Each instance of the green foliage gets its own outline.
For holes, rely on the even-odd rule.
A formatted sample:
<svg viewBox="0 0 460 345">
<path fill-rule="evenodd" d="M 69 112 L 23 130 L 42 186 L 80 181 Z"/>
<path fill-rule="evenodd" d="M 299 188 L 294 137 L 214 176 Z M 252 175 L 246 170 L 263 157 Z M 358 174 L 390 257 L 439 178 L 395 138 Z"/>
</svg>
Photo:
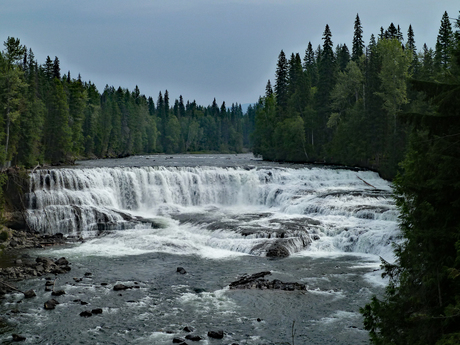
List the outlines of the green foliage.
<svg viewBox="0 0 460 345">
<path fill-rule="evenodd" d="M 373 344 L 458 344 L 460 329 L 460 174 L 460 148 L 458 139 L 460 132 L 460 100 L 458 96 L 460 91 L 459 74 L 453 75 L 442 83 L 422 82 L 413 82 L 414 89 L 425 93 L 428 100 L 437 106 L 437 113 L 407 114 L 406 121 L 410 122 L 414 128 L 411 134 L 408 151 L 402 165 L 402 171 L 395 180 L 397 204 L 401 212 L 400 225 L 405 242 L 395 250 L 397 261 L 392 265 L 385 263 L 383 272 L 391 279 L 382 300 L 375 298 L 361 310 L 365 319 L 365 328 L 369 331 Z M 453 56 L 460 58 L 460 49 L 456 49 Z"/>
</svg>

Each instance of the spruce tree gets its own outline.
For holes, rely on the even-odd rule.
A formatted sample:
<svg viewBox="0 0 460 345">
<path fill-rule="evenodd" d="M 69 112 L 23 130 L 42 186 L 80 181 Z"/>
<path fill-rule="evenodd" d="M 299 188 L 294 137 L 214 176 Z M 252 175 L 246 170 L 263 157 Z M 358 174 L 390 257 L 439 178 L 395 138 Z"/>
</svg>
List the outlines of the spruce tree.
<svg viewBox="0 0 460 345">
<path fill-rule="evenodd" d="M 309 42 L 306 50 L 305 53 L 304 61 L 303 65 L 304 71 L 308 74 L 311 81 L 311 86 L 317 86 L 318 76 L 317 60 L 316 59 L 314 50 L 313 50 L 311 42 Z"/>
<path fill-rule="evenodd" d="M 57 56 L 56 55 L 53 64 L 53 78 L 61 79 L 60 68 L 60 62 Z"/>
<path fill-rule="evenodd" d="M 360 19 L 358 14 L 357 13 L 354 25 L 354 32 L 352 50 L 352 54 L 351 59 L 354 61 L 358 61 L 358 60 L 363 54 L 365 45 L 363 39 L 363 31 Z"/>
<path fill-rule="evenodd" d="M 278 117 L 284 117 L 286 112 L 287 105 L 288 99 L 288 63 L 285 54 L 283 50 L 279 53 L 276 71 L 275 83 L 275 87 L 274 89 L 276 97 L 276 101 L 278 110 Z"/>
<path fill-rule="evenodd" d="M 447 12 L 444 12 L 441 20 L 441 24 L 437 38 L 436 46 L 435 51 L 435 60 L 438 67 L 445 69 L 447 68 L 450 60 L 450 51 L 452 46 L 453 40 L 453 33 L 452 28 L 449 17 Z"/>
<path fill-rule="evenodd" d="M 270 97 L 273 93 L 273 91 L 270 80 L 268 80 L 266 85 L 265 92 L 265 97 Z"/>
<path fill-rule="evenodd" d="M 326 25 L 323 35 L 323 44 L 321 54 L 321 59 L 319 65 L 319 76 L 318 89 L 316 95 L 316 105 L 317 115 L 318 133 L 314 136 L 318 139 L 316 141 L 319 146 L 325 145 L 329 140 L 330 132 L 327 128 L 327 123 L 330 113 L 330 95 L 335 83 L 337 68 L 336 60 L 333 49 L 332 36 L 329 25 Z"/>
</svg>

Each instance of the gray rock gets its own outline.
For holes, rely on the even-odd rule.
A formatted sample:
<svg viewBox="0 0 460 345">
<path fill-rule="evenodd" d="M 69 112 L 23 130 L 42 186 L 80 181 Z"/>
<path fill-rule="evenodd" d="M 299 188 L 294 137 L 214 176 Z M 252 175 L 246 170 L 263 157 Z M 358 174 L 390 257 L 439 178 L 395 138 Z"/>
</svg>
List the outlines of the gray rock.
<svg viewBox="0 0 460 345">
<path fill-rule="evenodd" d="M 55 309 L 56 305 L 57 305 L 60 303 L 54 299 L 52 299 L 48 300 L 48 301 L 44 303 L 44 309 L 49 310 Z"/>
<path fill-rule="evenodd" d="M 27 298 L 31 298 L 36 296 L 36 294 L 34 290 L 31 289 L 24 292 L 24 297 Z"/>
<path fill-rule="evenodd" d="M 208 337 L 216 339 L 223 339 L 224 335 L 224 331 L 222 330 L 218 330 L 216 331 L 209 331 L 208 333 Z"/>
<path fill-rule="evenodd" d="M 187 273 L 185 269 L 182 267 L 177 267 L 176 272 L 180 273 L 181 274 L 185 274 Z"/>
<path fill-rule="evenodd" d="M 84 311 L 79 314 L 81 317 L 91 317 L 92 315 L 93 314 L 89 311 Z"/>
<path fill-rule="evenodd" d="M 25 341 L 26 339 L 26 337 L 18 334 L 12 334 L 12 340 L 16 342 L 21 341 Z"/>
</svg>

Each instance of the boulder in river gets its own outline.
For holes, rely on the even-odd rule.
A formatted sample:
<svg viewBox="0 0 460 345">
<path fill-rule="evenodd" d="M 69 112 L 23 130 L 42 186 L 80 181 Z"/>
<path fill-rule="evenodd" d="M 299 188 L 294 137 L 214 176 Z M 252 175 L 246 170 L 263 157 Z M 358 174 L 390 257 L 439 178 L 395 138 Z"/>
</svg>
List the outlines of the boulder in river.
<svg viewBox="0 0 460 345">
<path fill-rule="evenodd" d="M 222 330 L 218 330 L 216 331 L 209 331 L 208 333 L 208 337 L 216 339 L 223 339 L 224 335 L 224 331 Z"/>
<path fill-rule="evenodd" d="M 44 309 L 49 310 L 55 309 L 56 305 L 57 305 L 60 303 L 54 299 L 51 299 L 47 301 L 44 304 Z"/>
<path fill-rule="evenodd" d="M 63 290 L 55 290 L 57 291 L 52 291 L 51 295 L 56 296 L 60 296 L 65 294 L 65 291 Z"/>
<path fill-rule="evenodd" d="M 193 341 L 199 341 L 203 339 L 200 336 L 196 335 L 189 334 L 185 336 L 185 339 Z"/>
<path fill-rule="evenodd" d="M 91 317 L 92 315 L 91 311 L 84 311 L 79 314 L 81 317 Z"/>
<path fill-rule="evenodd" d="M 182 267 L 177 267 L 176 273 L 177 272 L 181 274 L 185 274 L 187 273 L 185 269 Z"/>
<path fill-rule="evenodd" d="M 18 334 L 12 334 L 12 340 L 16 342 L 23 341 L 27 340 L 26 339 L 26 337 Z"/>
<path fill-rule="evenodd" d="M 24 297 L 27 298 L 31 298 L 36 296 L 36 294 L 34 290 L 31 289 L 24 292 Z"/>
<path fill-rule="evenodd" d="M 126 290 L 130 288 L 130 287 L 127 286 L 123 284 L 116 284 L 113 288 L 113 290 L 117 291 Z"/>
<path fill-rule="evenodd" d="M 250 275 L 246 275 L 236 281 L 229 284 L 229 289 L 271 289 L 288 291 L 303 290 L 307 289 L 305 284 L 294 282 L 283 282 L 277 279 L 271 281 L 262 278 L 272 273 L 268 271 L 263 272 L 257 273 Z"/>
</svg>

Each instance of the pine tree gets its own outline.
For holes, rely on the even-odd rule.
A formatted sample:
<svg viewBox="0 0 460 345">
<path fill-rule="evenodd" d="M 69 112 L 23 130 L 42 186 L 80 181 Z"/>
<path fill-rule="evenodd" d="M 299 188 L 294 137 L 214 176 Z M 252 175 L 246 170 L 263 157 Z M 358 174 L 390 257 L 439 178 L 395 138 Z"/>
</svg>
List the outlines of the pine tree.
<svg viewBox="0 0 460 345">
<path fill-rule="evenodd" d="M 4 152 L 0 153 L 0 157 L 3 157 L 2 161 L 10 161 L 12 157 L 12 153 L 10 147 L 10 140 L 11 128 L 18 120 L 24 110 L 25 96 L 25 92 L 27 85 L 24 80 L 24 73 L 19 65 L 23 59 L 27 48 L 20 44 L 20 39 L 9 37 L 4 43 L 6 49 L 5 56 L 1 64 L 0 81 L 0 101 L 2 112 L 2 116 L 5 126 L 5 131 Z"/>
<path fill-rule="evenodd" d="M 278 57 L 275 81 L 275 87 L 274 89 L 276 97 L 276 101 L 278 109 L 278 117 L 284 117 L 286 112 L 287 105 L 288 99 L 288 63 L 285 54 L 282 49 Z"/>
<path fill-rule="evenodd" d="M 53 64 L 53 78 L 61 79 L 60 68 L 60 64 L 59 60 L 57 56 L 56 55 Z"/>
<path fill-rule="evenodd" d="M 441 20 L 441 24 L 437 38 L 436 46 L 435 51 L 435 60 L 438 67 L 442 67 L 443 69 L 447 69 L 450 61 L 450 51 L 452 46 L 453 40 L 453 35 L 452 28 L 448 14 L 445 11 Z"/>
<path fill-rule="evenodd" d="M 265 97 L 270 97 L 273 93 L 273 91 L 270 80 L 268 80 L 266 85 L 265 92 Z"/>
<path fill-rule="evenodd" d="M 317 121 L 318 127 L 316 135 L 315 135 L 318 148 L 325 144 L 329 141 L 330 132 L 327 128 L 327 123 L 330 113 L 330 95 L 335 83 L 337 68 L 335 56 L 333 50 L 332 35 L 329 26 L 326 25 L 323 37 L 323 45 L 321 53 L 321 59 L 319 65 L 319 76 L 318 89 L 316 95 L 316 101 Z"/>
<path fill-rule="evenodd" d="M 318 81 L 318 74 L 317 61 L 315 57 L 315 52 L 313 51 L 311 42 L 309 42 L 307 48 L 305 52 L 304 62 L 303 67 L 305 72 L 308 73 L 311 83 L 312 86 L 316 86 Z"/>
<path fill-rule="evenodd" d="M 346 68 L 350 60 L 350 56 L 348 46 L 347 48 L 346 44 L 341 45 L 339 44 L 336 48 L 336 58 L 339 71 L 344 71 Z"/>
<path fill-rule="evenodd" d="M 413 57 L 416 57 L 416 50 L 415 41 L 414 32 L 411 25 L 409 25 L 406 47 L 406 48 L 412 52 Z"/>
<path fill-rule="evenodd" d="M 354 27 L 354 32 L 352 50 L 352 54 L 351 59 L 354 61 L 358 61 L 358 60 L 363 54 L 365 45 L 363 39 L 363 31 L 360 19 L 358 13 L 356 16 Z"/>
<path fill-rule="evenodd" d="M 392 22 L 385 32 L 384 38 L 389 39 L 399 39 L 399 35 L 398 30 Z"/>
<path fill-rule="evenodd" d="M 44 71 L 45 77 L 49 80 L 51 80 L 53 78 L 54 66 L 53 62 L 49 56 L 47 56 L 44 67 Z"/>
<path fill-rule="evenodd" d="M 69 158 L 68 155 L 71 151 L 72 137 L 71 129 L 69 126 L 69 109 L 66 96 L 61 81 L 55 78 L 53 82 L 52 92 L 45 124 L 45 159 L 52 163 L 58 163 L 67 162 Z"/>
</svg>

